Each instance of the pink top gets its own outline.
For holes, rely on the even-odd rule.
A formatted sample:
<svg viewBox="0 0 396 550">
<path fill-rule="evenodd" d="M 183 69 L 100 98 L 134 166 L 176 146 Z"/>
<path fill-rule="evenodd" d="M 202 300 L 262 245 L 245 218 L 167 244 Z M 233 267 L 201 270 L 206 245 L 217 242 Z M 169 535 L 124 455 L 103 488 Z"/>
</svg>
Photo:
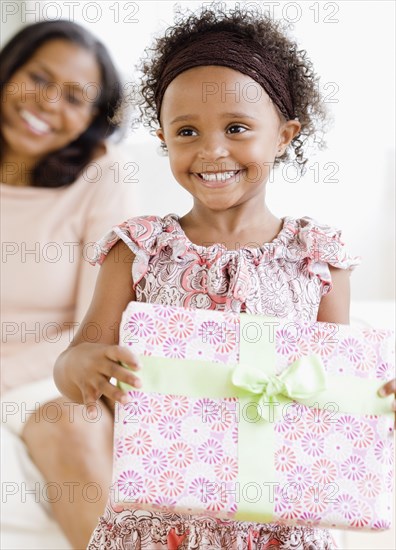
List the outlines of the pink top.
<svg viewBox="0 0 396 550">
<path fill-rule="evenodd" d="M 341 232 L 328 226 L 319 224 L 311 218 L 305 217 L 299 219 L 284 217 L 282 230 L 273 241 L 257 247 L 243 246 L 236 250 L 228 250 L 221 244 L 211 244 L 205 247 L 194 244 L 187 237 L 181 227 L 176 214 L 168 214 L 163 218 L 152 216 L 132 218 L 116 226 L 99 241 L 97 253 L 93 263 L 102 263 L 107 253 L 118 240 L 122 239 L 136 256 L 132 266 L 132 277 L 137 301 L 204 309 L 230 310 L 302 320 L 312 322 L 316 321 L 321 297 L 329 292 L 332 287 L 329 265 L 343 269 L 353 269 L 359 262 L 359 258 L 348 255 L 340 238 Z"/>
<path fill-rule="evenodd" d="M 78 179 L 71 185 L 59 188 L 43 188 L 0 184 L 2 257 L 1 268 L 1 307 L 2 317 L 1 382 L 2 392 L 52 375 L 54 363 L 57 357 L 69 344 L 78 325 L 89 306 L 98 271 L 89 264 L 94 254 L 94 244 L 109 227 L 136 209 L 136 193 L 133 185 L 115 179 L 114 166 L 118 163 L 122 170 L 126 160 L 120 150 L 113 145 L 108 145 L 107 153 L 89 164 Z"/>
</svg>

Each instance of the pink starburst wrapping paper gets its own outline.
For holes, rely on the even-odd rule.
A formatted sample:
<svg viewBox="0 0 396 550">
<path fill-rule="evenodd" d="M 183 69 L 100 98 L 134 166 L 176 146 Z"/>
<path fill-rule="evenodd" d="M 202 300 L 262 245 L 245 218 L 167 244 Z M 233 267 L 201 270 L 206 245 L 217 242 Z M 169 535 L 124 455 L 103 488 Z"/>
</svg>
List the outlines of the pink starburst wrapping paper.
<svg viewBox="0 0 396 550">
<path fill-rule="evenodd" d="M 238 407 L 238 397 L 195 397 L 158 391 L 146 391 L 130 389 L 131 402 L 125 406 L 116 406 L 112 500 L 118 507 L 157 509 L 235 519 L 353 529 L 388 529 L 393 518 L 392 502 L 393 476 L 393 416 L 389 414 L 359 414 L 340 409 L 336 398 L 320 406 L 313 398 L 310 405 L 290 401 L 279 407 L 268 421 L 257 418 L 257 411 Z M 239 360 L 241 338 L 258 339 L 265 329 L 273 335 L 275 348 L 274 374 L 278 375 L 299 358 L 319 353 L 328 376 L 334 376 L 347 385 L 351 402 L 359 392 L 361 384 L 372 384 L 373 400 L 379 387 L 394 376 L 394 340 L 392 331 L 323 323 L 301 324 L 275 319 L 264 324 L 259 317 L 241 335 L 239 314 L 131 302 L 124 313 L 120 333 L 120 344 L 128 346 L 143 359 L 163 358 L 165 370 L 170 360 L 184 361 L 186 370 L 191 362 L 211 362 L 213 370 L 222 364 L 236 365 Z M 273 471 L 270 477 L 263 463 L 262 482 L 241 483 L 239 479 L 240 460 L 260 460 L 258 441 L 265 436 L 265 430 L 272 430 L 265 453 Z M 248 449 L 241 449 L 241 422 L 254 423 L 255 435 L 249 442 Z M 252 513 L 263 499 L 272 504 L 271 514 Z"/>
</svg>

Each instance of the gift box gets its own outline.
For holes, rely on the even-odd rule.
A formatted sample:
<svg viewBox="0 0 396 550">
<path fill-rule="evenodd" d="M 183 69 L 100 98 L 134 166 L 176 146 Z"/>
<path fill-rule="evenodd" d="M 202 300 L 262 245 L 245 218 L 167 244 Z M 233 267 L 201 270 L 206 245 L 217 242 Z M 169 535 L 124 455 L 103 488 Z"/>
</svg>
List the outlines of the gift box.
<svg viewBox="0 0 396 550">
<path fill-rule="evenodd" d="M 390 411 L 392 398 L 377 397 L 377 389 L 394 376 L 393 335 L 391 331 L 326 323 L 302 324 L 279 319 L 207 310 L 197 310 L 143 303 L 131 302 L 124 313 L 120 329 L 120 343 L 141 356 L 143 367 L 139 373 L 142 389 L 129 388 L 130 402 L 124 406 L 116 404 L 112 503 L 120 508 L 158 509 L 188 514 L 200 514 L 239 521 L 274 522 L 346 529 L 388 529 L 392 522 L 393 454 L 393 415 Z"/>
</svg>

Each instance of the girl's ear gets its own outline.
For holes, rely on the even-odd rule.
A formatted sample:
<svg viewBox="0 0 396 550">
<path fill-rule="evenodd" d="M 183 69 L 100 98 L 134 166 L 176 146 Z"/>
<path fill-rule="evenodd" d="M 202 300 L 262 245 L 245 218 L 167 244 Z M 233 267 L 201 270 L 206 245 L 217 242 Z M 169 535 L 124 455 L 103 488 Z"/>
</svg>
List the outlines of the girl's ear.
<svg viewBox="0 0 396 550">
<path fill-rule="evenodd" d="M 165 138 L 164 133 L 162 128 L 160 128 L 156 130 L 156 134 L 159 139 L 164 143 L 165 143 Z"/>
<path fill-rule="evenodd" d="M 301 125 L 299 121 L 294 119 L 295 120 L 290 120 L 284 123 L 281 128 L 279 136 L 278 148 L 278 152 L 282 154 L 276 156 L 282 156 L 286 148 L 295 136 L 298 135 L 301 129 Z"/>
</svg>

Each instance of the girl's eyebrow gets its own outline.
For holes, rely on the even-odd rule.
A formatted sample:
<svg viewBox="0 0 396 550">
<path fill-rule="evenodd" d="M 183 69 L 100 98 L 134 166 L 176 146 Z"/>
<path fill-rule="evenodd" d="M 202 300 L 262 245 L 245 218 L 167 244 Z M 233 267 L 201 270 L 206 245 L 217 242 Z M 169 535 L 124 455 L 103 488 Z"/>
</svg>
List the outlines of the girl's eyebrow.
<svg viewBox="0 0 396 550">
<path fill-rule="evenodd" d="M 253 120 L 258 120 L 254 117 L 245 113 L 241 112 L 231 112 L 227 113 L 221 114 L 222 118 L 234 118 L 241 119 L 241 118 Z M 193 120 L 199 117 L 192 115 L 180 115 L 173 119 L 170 123 L 171 125 L 176 123 L 179 122 Z"/>
<path fill-rule="evenodd" d="M 222 115 L 224 119 L 225 118 L 242 118 L 254 120 L 258 120 L 254 117 L 245 113 L 241 112 L 228 112 L 230 113 L 225 113 Z"/>
<path fill-rule="evenodd" d="M 197 117 L 193 115 L 180 115 L 173 119 L 170 123 L 171 125 L 176 123 L 179 122 L 186 121 L 194 119 L 198 118 Z"/>
</svg>

